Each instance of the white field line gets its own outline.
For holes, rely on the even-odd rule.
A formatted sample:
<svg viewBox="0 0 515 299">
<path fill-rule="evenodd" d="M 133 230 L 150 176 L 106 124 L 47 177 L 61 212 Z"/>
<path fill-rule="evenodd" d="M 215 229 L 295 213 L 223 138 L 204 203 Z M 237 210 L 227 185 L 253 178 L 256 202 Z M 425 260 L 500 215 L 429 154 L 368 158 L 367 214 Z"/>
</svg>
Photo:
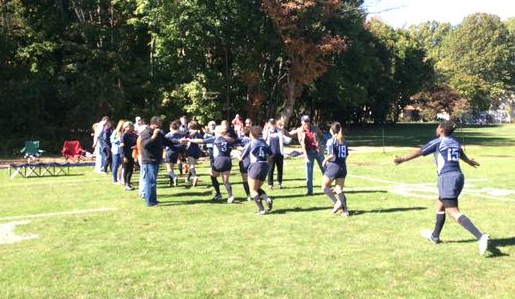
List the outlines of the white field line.
<svg viewBox="0 0 515 299">
<path fill-rule="evenodd" d="M 53 217 L 67 215 L 74 215 L 91 213 L 102 212 L 118 210 L 115 208 L 106 207 L 104 208 L 93 209 L 85 210 L 80 210 L 66 211 L 60 212 L 46 213 L 29 215 L 13 216 L 0 218 L 0 221 L 11 220 L 25 219 L 40 218 Z"/>
<path fill-rule="evenodd" d="M 412 184 L 389 180 L 364 176 L 348 174 L 348 177 L 352 177 L 370 181 L 384 183 L 394 185 L 392 186 L 374 186 L 350 188 L 344 188 L 348 191 L 370 191 L 377 190 L 386 191 L 408 197 L 412 197 L 428 199 L 435 199 L 437 195 L 436 181 L 431 183 L 420 183 Z M 507 197 L 515 194 L 515 190 L 504 189 L 484 188 L 479 189 L 475 188 L 473 184 L 467 184 L 468 183 L 489 181 L 485 178 L 480 179 L 470 179 L 466 180 L 466 184 L 462 193 L 472 197 L 478 197 L 488 199 L 505 201 L 510 202 L 515 202 L 515 198 Z"/>
</svg>

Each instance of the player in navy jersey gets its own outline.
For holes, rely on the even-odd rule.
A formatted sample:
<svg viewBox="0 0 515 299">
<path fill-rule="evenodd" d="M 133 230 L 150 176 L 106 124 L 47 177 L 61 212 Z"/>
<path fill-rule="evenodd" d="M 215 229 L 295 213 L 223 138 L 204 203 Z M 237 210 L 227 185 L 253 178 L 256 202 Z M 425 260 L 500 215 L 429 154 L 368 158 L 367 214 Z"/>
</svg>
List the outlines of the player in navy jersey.
<svg viewBox="0 0 515 299">
<path fill-rule="evenodd" d="M 229 181 L 232 165 L 231 156 L 231 152 L 234 145 L 235 139 L 229 137 L 225 127 L 221 126 L 217 126 L 215 130 L 215 137 L 203 139 L 190 139 L 190 142 L 199 143 L 213 143 L 213 162 L 211 166 L 211 180 L 216 193 L 213 200 L 221 200 L 222 198 L 220 191 L 219 183 L 217 177 L 221 175 L 225 187 L 228 194 L 228 198 L 227 203 L 231 203 L 234 201 L 234 197 L 232 193 L 232 188 Z"/>
<path fill-rule="evenodd" d="M 274 170 L 277 165 L 277 178 L 278 188 L 281 189 L 282 187 L 283 174 L 284 156 L 284 135 L 282 129 L 278 128 L 277 124 L 275 119 L 270 118 L 265 126 L 263 133 L 263 138 L 270 147 L 272 154 L 269 159 L 268 181 L 268 185 L 269 189 L 273 189 L 274 175 Z"/>
<path fill-rule="evenodd" d="M 331 126 L 330 130 L 332 137 L 326 142 L 327 155 L 323 161 L 323 165 L 325 168 L 322 180 L 322 188 L 324 192 L 332 201 L 334 205 L 332 212 L 335 213 L 340 209 L 344 210 L 341 215 L 345 217 L 349 217 L 349 214 L 345 196 L 343 192 L 343 189 L 347 172 L 346 159 L 348 155 L 348 147 L 347 142 L 343 134 L 343 128 L 339 122 L 334 122 Z M 337 183 L 333 190 L 331 186 L 334 180 Z"/>
<path fill-rule="evenodd" d="M 452 121 L 448 120 L 440 123 L 436 129 L 436 138 L 432 140 L 425 145 L 406 156 L 396 157 L 394 160 L 395 164 L 400 164 L 418 157 L 428 155 L 433 153 L 437 167 L 438 179 L 437 185 L 438 185 L 439 198 L 436 202 L 436 218 L 434 230 L 432 232 L 428 230 L 422 232 L 422 236 L 435 243 L 440 243 L 440 234 L 445 223 L 446 213 L 455 220 L 478 240 L 479 248 L 479 254 L 483 256 L 488 248 L 488 234 L 481 233 L 467 216 L 461 213 L 458 207 L 458 198 L 464 185 L 464 176 L 460 168 L 459 161 L 460 159 L 473 167 L 480 166 L 476 161 L 467 157 L 460 145 L 451 135 L 454 131 L 456 124 Z"/>
<path fill-rule="evenodd" d="M 250 164 L 250 158 L 248 157 L 239 161 L 239 168 L 242 180 L 242 184 L 248 201 L 252 200 L 251 196 L 250 195 L 250 191 L 248 181 L 248 175 L 247 177 L 248 168 Z M 251 141 L 250 135 L 250 131 L 251 127 L 250 126 L 246 126 L 242 128 L 243 135 L 242 137 L 238 139 L 238 145 L 237 149 L 241 151 L 243 151 L 244 147 Z"/>
<path fill-rule="evenodd" d="M 258 207 L 257 215 L 263 215 L 267 213 L 262 203 L 260 196 L 260 190 L 266 178 L 268 171 L 268 158 L 272 153 L 269 147 L 263 139 L 261 138 L 262 128 L 258 126 L 253 126 L 250 130 L 251 141 L 245 146 L 241 154 L 240 159 L 242 160 L 249 156 L 250 162 L 247 173 L 249 186 L 250 190 L 250 194 Z M 270 198 L 267 202 L 269 212 L 272 208 L 272 202 Z"/>
<path fill-rule="evenodd" d="M 167 170 L 169 178 L 169 185 L 172 186 L 174 185 L 177 186 L 178 180 L 177 176 L 174 172 L 174 167 L 177 163 L 180 155 L 183 150 L 183 145 L 179 144 L 174 145 L 165 147 L 165 163 Z M 180 124 L 176 121 L 171 121 L 169 127 L 170 131 L 164 137 L 169 140 L 180 139 L 184 137 L 184 133 L 180 132 L 179 129 Z"/>
<path fill-rule="evenodd" d="M 188 172 L 185 179 L 185 184 L 189 183 L 189 179 L 192 177 L 193 178 L 192 182 L 192 186 L 196 187 L 198 183 L 198 177 L 196 171 L 196 167 L 197 161 L 200 157 L 202 153 L 200 146 L 196 143 L 189 143 L 187 147 L 185 152 L 186 160 L 188 164 Z M 196 139 L 203 138 L 203 135 L 199 132 L 197 127 L 198 125 L 196 121 L 192 121 L 188 124 L 189 134 L 189 138 Z"/>
</svg>

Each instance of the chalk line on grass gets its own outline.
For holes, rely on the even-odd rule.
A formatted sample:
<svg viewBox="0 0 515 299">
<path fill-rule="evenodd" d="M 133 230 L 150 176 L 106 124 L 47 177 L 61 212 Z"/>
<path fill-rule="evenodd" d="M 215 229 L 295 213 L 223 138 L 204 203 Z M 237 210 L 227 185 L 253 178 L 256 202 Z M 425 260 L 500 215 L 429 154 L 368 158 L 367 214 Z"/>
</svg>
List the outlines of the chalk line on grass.
<svg viewBox="0 0 515 299">
<path fill-rule="evenodd" d="M 28 220 L 24 220 L 22 221 L 13 221 L 5 223 L 0 223 L 0 245 L 5 244 L 9 244 L 25 240 L 34 239 L 39 237 L 39 235 L 35 234 L 16 235 L 14 232 L 16 225 L 25 225 L 31 222 Z M 117 210 L 116 208 L 105 207 L 96 209 L 83 210 L 65 211 L 61 212 L 47 213 L 28 215 L 15 216 L 0 218 L 0 221 L 10 220 L 27 219 L 53 217 L 65 215 L 72 215 L 102 212 Z"/>
</svg>

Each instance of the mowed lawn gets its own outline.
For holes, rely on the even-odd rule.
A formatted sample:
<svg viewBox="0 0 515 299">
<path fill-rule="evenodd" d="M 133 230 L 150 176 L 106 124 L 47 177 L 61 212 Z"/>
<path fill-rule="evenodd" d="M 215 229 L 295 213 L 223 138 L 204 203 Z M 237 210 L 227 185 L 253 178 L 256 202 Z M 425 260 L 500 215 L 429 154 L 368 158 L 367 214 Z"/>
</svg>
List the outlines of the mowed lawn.
<svg viewBox="0 0 515 299">
<path fill-rule="evenodd" d="M 405 154 L 434 137 L 435 124 L 404 124 L 382 128 L 349 128 L 348 139 L 351 150 L 348 160 L 348 175 L 345 189 L 351 216 L 346 218 L 331 214 L 332 203 L 317 186 L 315 196 L 305 197 L 304 163 L 300 157 L 285 159 L 284 189 L 266 190 L 275 200 L 273 213 L 257 217 L 255 203 L 246 201 L 239 175 L 235 172 L 231 178 L 238 203 L 230 204 L 210 201 L 213 195 L 206 161 L 199 165 L 200 185 L 195 188 L 185 187 L 183 183 L 173 188 L 168 187 L 164 169 L 160 171 L 158 197 L 162 204 L 156 208 L 146 208 L 136 191 L 126 192 L 122 186 L 113 184 L 110 177 L 93 173 L 92 167 L 73 167 L 69 176 L 37 178 L 9 178 L 7 169 L 0 170 L 0 240 L 27 236 L 19 242 L 0 244 L 0 298 L 347 298 L 513 298 L 515 291 L 515 173 L 515 125 L 459 128 L 455 137 L 464 144 L 467 154 L 482 165 L 476 169 L 462 163 L 467 182 L 460 201 L 460 208 L 479 228 L 491 236 L 491 245 L 486 257 L 479 256 L 477 243 L 471 235 L 448 217 L 441 237 L 444 243 L 435 245 L 420 237 L 420 230 L 432 228 L 435 216 L 433 208 L 436 195 L 436 172 L 432 156 L 420 158 L 398 166 L 393 163 L 393 156 Z M 315 183 L 320 186 L 320 172 L 315 169 Z M 221 185 L 225 201 L 227 196 Z"/>
</svg>

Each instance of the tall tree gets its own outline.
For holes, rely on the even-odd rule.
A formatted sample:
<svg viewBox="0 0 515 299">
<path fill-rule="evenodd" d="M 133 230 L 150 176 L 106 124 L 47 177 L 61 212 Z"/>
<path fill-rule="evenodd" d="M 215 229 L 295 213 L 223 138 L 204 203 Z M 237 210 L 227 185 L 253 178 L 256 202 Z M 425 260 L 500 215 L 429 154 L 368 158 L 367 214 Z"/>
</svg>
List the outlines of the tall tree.
<svg viewBox="0 0 515 299">
<path fill-rule="evenodd" d="M 285 79 L 283 83 L 284 107 L 280 115 L 286 124 L 293 113 L 296 101 L 306 86 L 312 83 L 326 72 L 330 61 L 328 58 L 345 50 L 347 46 L 345 36 L 333 33 L 328 25 L 335 19 L 342 17 L 347 10 L 353 11 L 357 10 L 362 1 L 285 1 L 263 0 L 263 10 L 271 19 L 283 43 L 285 66 L 286 70 Z"/>
</svg>

